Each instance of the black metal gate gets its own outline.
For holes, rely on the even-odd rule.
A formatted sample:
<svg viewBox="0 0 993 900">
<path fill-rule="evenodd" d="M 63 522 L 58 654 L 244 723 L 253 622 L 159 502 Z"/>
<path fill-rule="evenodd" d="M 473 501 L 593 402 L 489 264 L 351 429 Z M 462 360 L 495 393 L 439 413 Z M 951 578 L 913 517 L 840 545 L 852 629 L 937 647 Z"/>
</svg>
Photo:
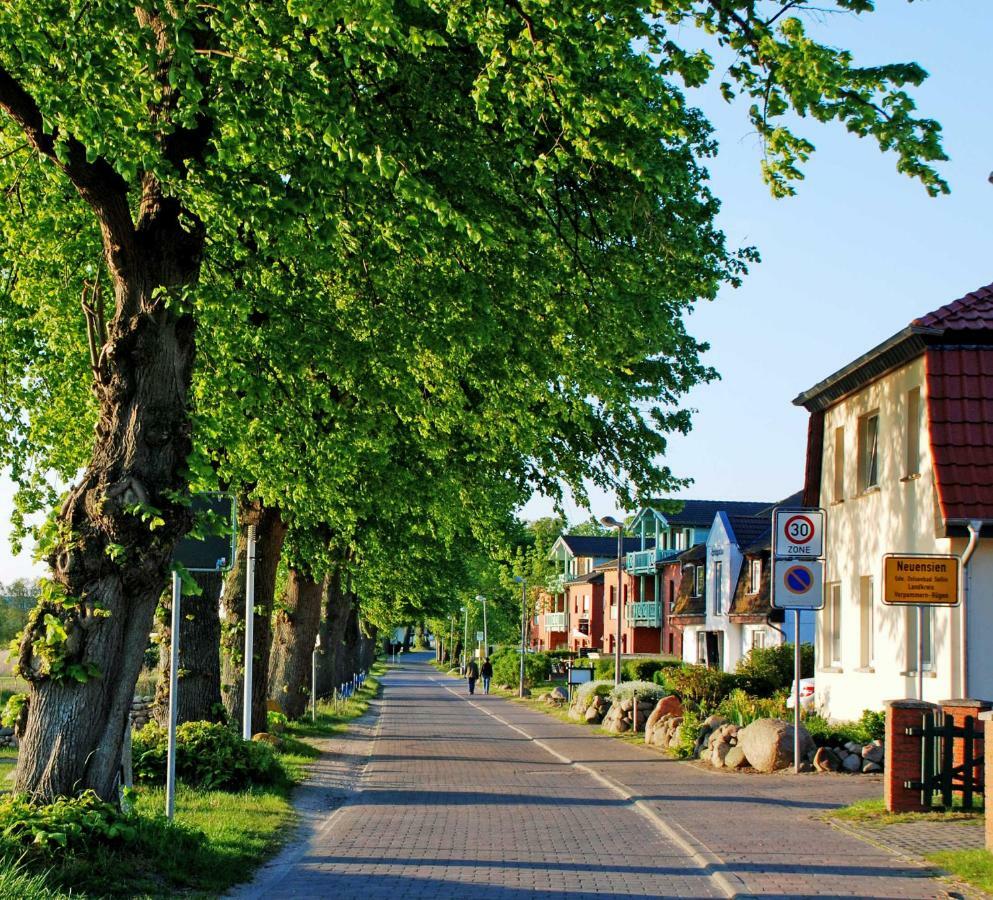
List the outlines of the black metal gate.
<svg viewBox="0 0 993 900">
<path fill-rule="evenodd" d="M 924 714 L 921 727 L 906 728 L 906 735 L 922 738 L 922 780 L 905 782 L 904 788 L 921 791 L 922 805 L 931 808 L 935 794 L 941 793 L 943 808 L 951 809 L 953 793 L 961 792 L 963 809 L 973 809 L 974 794 L 984 794 L 983 778 L 978 775 L 983 762 L 982 754 L 976 755 L 976 741 L 984 739 L 984 728 L 970 716 L 965 717 L 962 726 L 956 726 L 952 716 L 942 712 Z M 954 765 L 954 750 L 957 739 L 963 742 L 962 764 Z"/>
</svg>

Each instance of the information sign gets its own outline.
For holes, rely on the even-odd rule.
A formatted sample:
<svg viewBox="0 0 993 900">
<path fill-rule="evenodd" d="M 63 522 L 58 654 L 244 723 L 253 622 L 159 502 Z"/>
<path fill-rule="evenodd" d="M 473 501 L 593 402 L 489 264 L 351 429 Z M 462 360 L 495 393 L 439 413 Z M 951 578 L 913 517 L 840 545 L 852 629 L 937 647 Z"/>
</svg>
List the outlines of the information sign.
<svg viewBox="0 0 993 900">
<path fill-rule="evenodd" d="M 477 631 L 476 634 L 476 642 L 480 642 L 484 640 L 484 632 L 482 631 Z"/>
<path fill-rule="evenodd" d="M 777 508 L 774 515 L 774 555 L 778 558 L 817 558 L 823 556 L 825 515 L 822 509 L 791 509 Z"/>
<path fill-rule="evenodd" d="M 568 671 L 568 685 L 577 685 L 589 682 L 593 680 L 593 669 L 589 668 L 570 668 Z"/>
<path fill-rule="evenodd" d="M 775 560 L 771 584 L 772 605 L 778 609 L 817 610 L 823 608 L 823 560 Z"/>
<path fill-rule="evenodd" d="M 939 555 L 909 555 L 889 554 L 884 557 L 884 580 L 882 602 L 887 605 L 902 606 L 956 606 L 959 602 L 959 578 L 960 566 L 958 557 Z"/>
<path fill-rule="evenodd" d="M 207 572 L 224 571 L 232 565 L 234 557 L 235 519 L 234 499 L 231 495 L 220 493 L 206 493 L 193 495 L 191 507 L 196 518 L 195 530 L 178 542 L 173 555 L 174 562 L 181 564 L 190 572 Z"/>
</svg>

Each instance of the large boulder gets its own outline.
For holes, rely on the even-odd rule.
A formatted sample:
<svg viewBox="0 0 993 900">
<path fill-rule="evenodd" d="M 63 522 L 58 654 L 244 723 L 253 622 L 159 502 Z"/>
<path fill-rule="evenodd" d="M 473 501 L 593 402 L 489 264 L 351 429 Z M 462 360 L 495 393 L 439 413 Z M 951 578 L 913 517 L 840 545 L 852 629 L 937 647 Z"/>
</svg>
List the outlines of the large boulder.
<svg viewBox="0 0 993 900">
<path fill-rule="evenodd" d="M 587 723 L 594 724 L 598 724 L 601 722 L 603 714 L 601 709 L 595 705 L 590 705 L 587 709 L 583 717 Z"/>
<path fill-rule="evenodd" d="M 680 702 L 677 697 L 670 695 L 659 700 L 652 711 L 647 720 L 645 728 L 646 739 L 646 743 L 653 743 L 653 733 L 660 720 L 665 716 L 682 716 L 683 710 Z"/>
<path fill-rule="evenodd" d="M 772 772 L 791 765 L 793 761 L 794 729 L 792 724 L 779 719 L 759 719 L 737 732 L 737 742 L 751 766 L 760 772 Z M 813 741 L 806 729 L 800 725 L 800 754 L 803 759 L 814 746 Z"/>
<path fill-rule="evenodd" d="M 748 762 L 743 750 L 738 744 L 729 749 L 724 759 L 724 767 L 731 769 L 739 769 L 747 766 Z"/>
<path fill-rule="evenodd" d="M 813 759 L 814 768 L 818 771 L 823 772 L 838 772 L 841 768 L 841 763 L 834 751 L 827 747 L 821 747 L 817 749 Z"/>
<path fill-rule="evenodd" d="M 552 701 L 565 702 L 568 698 L 568 694 L 562 687 L 556 687 L 549 693 L 549 697 Z"/>
</svg>

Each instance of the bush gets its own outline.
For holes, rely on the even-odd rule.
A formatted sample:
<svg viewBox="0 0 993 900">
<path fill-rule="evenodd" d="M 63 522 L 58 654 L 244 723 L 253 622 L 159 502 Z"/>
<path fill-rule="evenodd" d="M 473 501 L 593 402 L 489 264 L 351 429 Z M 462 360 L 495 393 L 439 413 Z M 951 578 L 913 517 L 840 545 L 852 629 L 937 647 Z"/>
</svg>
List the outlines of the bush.
<svg viewBox="0 0 993 900">
<path fill-rule="evenodd" d="M 777 692 L 792 685 L 794 678 L 794 644 L 783 644 L 762 648 L 754 648 L 740 660 L 736 668 L 736 674 L 740 677 L 742 687 L 752 696 L 770 697 Z M 814 648 L 812 644 L 801 644 L 801 678 L 813 677 L 814 672 Z"/>
<path fill-rule="evenodd" d="M 686 665 L 673 672 L 669 679 L 670 690 L 679 697 L 685 707 L 689 706 L 698 712 L 709 714 L 739 685 L 734 675 L 700 665 Z"/>
<path fill-rule="evenodd" d="M 60 798 L 49 804 L 33 804 L 27 795 L 8 796 L 0 800 L 0 856 L 26 853 L 47 856 L 73 851 L 85 851 L 97 844 L 122 844 L 135 840 L 136 834 L 133 819 L 123 814 L 114 806 L 100 800 L 94 792 L 88 791 L 75 799 Z"/>
<path fill-rule="evenodd" d="M 874 740 L 883 740 L 885 733 L 885 713 L 865 710 L 858 722 L 831 722 L 816 713 L 808 714 L 804 719 L 803 724 L 814 739 L 820 745 L 840 746 L 850 741 L 860 744 L 867 744 Z"/>
<path fill-rule="evenodd" d="M 615 661 L 613 656 L 594 660 L 594 678 L 600 680 L 609 680 L 613 682 L 615 670 Z M 624 673 L 622 664 L 622 680 L 624 680 Z"/>
<path fill-rule="evenodd" d="M 517 685 L 519 680 L 520 656 L 519 651 L 507 650 L 490 657 L 494 672 L 493 679 L 498 684 L 504 684 Z M 550 678 L 552 664 L 550 656 L 546 653 L 526 653 L 524 657 L 525 669 L 525 684 L 530 686 Z"/>
<path fill-rule="evenodd" d="M 278 735 L 282 735 L 286 730 L 289 721 L 287 716 L 280 712 L 270 709 L 267 713 L 267 728 L 270 733 Z"/>
<path fill-rule="evenodd" d="M 654 681 L 654 675 L 665 667 L 665 663 L 671 661 L 658 658 L 642 658 L 627 660 L 623 665 L 624 680 L 639 681 Z"/>
<path fill-rule="evenodd" d="M 613 691 L 614 685 L 612 680 L 598 680 L 585 683 L 579 686 L 574 693 L 573 705 L 583 712 L 587 709 L 595 696 L 609 697 Z"/>
<path fill-rule="evenodd" d="M 667 689 L 670 693 L 674 692 L 672 681 L 675 674 L 685 668 L 689 665 L 679 660 L 660 660 L 661 666 L 653 675 L 652 679 L 655 683 L 660 685 Z"/>
<path fill-rule="evenodd" d="M 273 784 L 282 779 L 284 772 L 271 746 L 262 742 L 246 741 L 225 725 L 203 722 L 185 722 L 177 728 L 176 776 L 189 785 L 206 789 L 237 790 L 252 784 Z M 133 737 L 133 766 L 135 780 L 160 784 L 165 782 L 167 743 L 167 732 L 154 723 L 149 723 Z"/>
<path fill-rule="evenodd" d="M 718 706 L 716 712 L 738 726 L 743 727 L 760 718 L 773 718 L 788 719 L 788 713 L 784 694 L 771 698 L 760 698 L 751 696 L 738 687 L 730 693 Z"/>
<path fill-rule="evenodd" d="M 701 729 L 701 718 L 691 709 L 684 709 L 683 718 L 680 728 L 680 742 L 675 749 L 676 755 L 682 758 L 691 758 Z"/>
<path fill-rule="evenodd" d="M 639 700 L 649 700 L 656 702 L 668 695 L 664 688 L 650 681 L 628 681 L 617 686 L 609 693 L 612 703 L 635 697 Z"/>
</svg>

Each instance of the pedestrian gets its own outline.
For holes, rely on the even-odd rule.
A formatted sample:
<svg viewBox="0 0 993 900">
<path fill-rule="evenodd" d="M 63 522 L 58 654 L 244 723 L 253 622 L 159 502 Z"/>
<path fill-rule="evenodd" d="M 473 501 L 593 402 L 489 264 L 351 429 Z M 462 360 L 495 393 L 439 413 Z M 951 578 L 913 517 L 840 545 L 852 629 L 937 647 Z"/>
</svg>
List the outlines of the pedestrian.
<svg viewBox="0 0 993 900">
<path fill-rule="evenodd" d="M 479 670 L 474 659 L 470 659 L 466 667 L 466 672 L 465 672 L 468 684 L 468 691 L 469 695 L 473 695 L 476 681 L 479 676 Z"/>
<path fill-rule="evenodd" d="M 486 656 L 480 670 L 480 675 L 482 682 L 484 695 L 489 693 L 490 682 L 493 675 L 493 668 L 489 658 Z"/>
</svg>

